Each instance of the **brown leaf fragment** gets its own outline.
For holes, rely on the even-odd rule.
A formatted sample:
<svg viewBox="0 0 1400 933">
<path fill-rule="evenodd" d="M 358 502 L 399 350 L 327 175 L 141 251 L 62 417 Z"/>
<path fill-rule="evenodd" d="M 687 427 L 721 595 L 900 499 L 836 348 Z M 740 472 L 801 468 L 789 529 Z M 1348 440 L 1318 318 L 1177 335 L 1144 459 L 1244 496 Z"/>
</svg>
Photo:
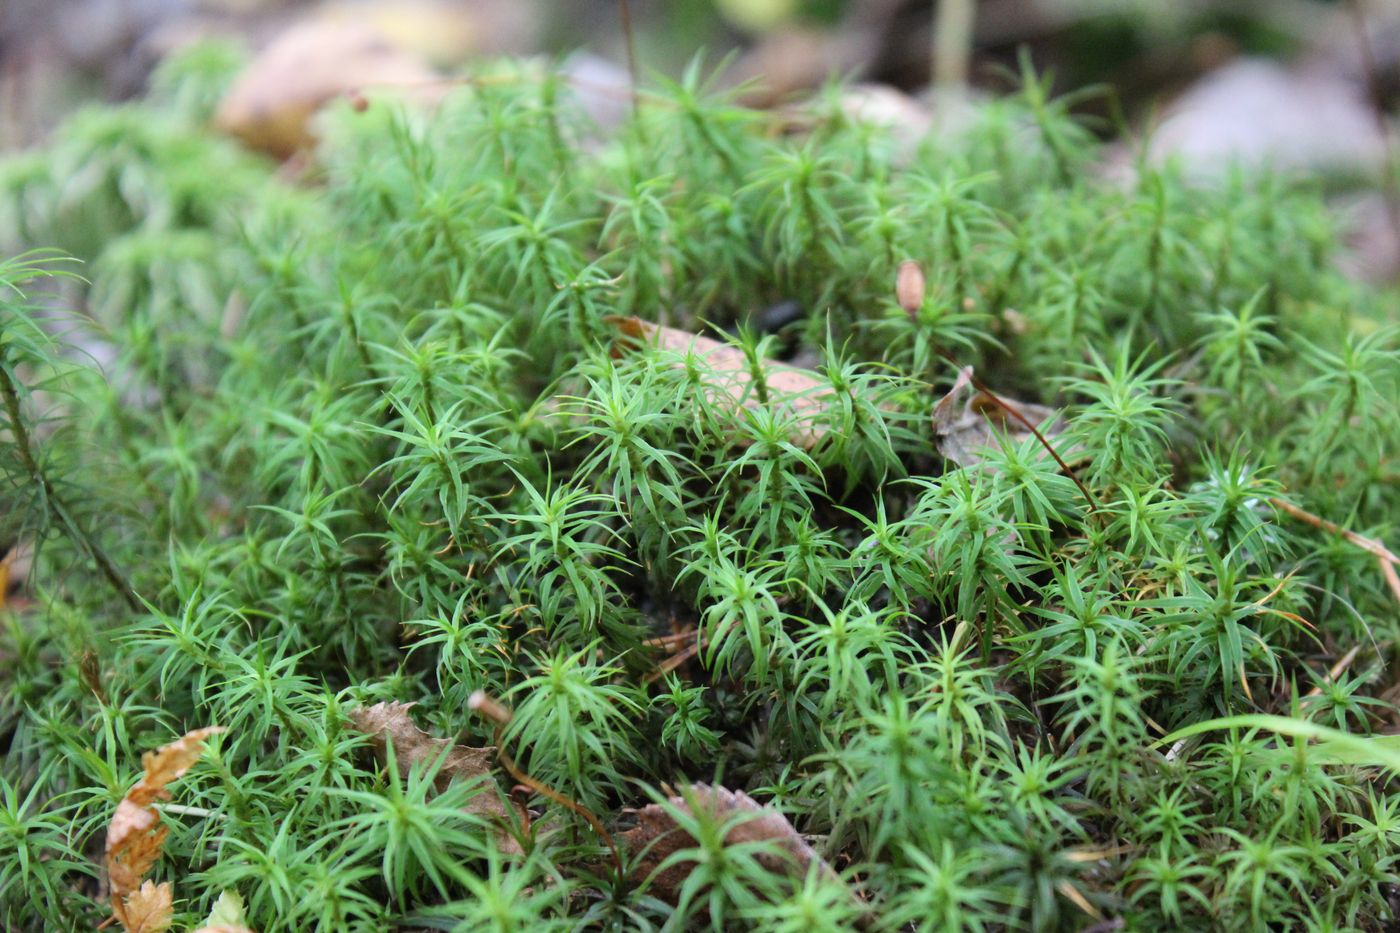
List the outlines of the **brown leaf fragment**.
<svg viewBox="0 0 1400 933">
<path fill-rule="evenodd" d="M 1013 418 L 986 393 L 977 389 L 973 382 L 973 370 L 969 365 L 960 371 L 953 387 L 934 407 L 933 418 L 939 452 L 948 459 L 962 466 L 971 466 L 982 461 L 981 450 L 996 446 L 995 434 L 1004 432 L 1016 443 L 1033 436 L 1021 423 Z M 1030 423 L 1038 425 L 1054 417 L 1054 422 L 1042 432 L 1047 440 L 1053 439 L 1064 429 L 1056 409 L 1012 399 L 998 393 L 1001 402 L 1015 409 Z"/>
<path fill-rule="evenodd" d="M 204 741 L 211 735 L 224 731 L 221 727 L 209 727 L 192 731 L 155 751 L 143 754 L 143 775 L 118 804 L 107 833 L 105 851 L 114 914 L 127 930 L 163 930 L 166 926 L 149 926 L 154 915 L 149 909 L 159 894 L 146 888 L 156 888 L 144 878 L 160 856 L 167 831 L 161 824 L 154 803 L 170 798 L 166 786 L 185 774 L 203 752 Z M 163 884 L 165 903 L 169 905 L 171 897 L 169 884 Z M 146 926 L 133 926 L 134 918 L 142 919 Z M 132 914 L 139 907 L 143 914 Z"/>
<path fill-rule="evenodd" d="M 381 760 L 386 760 L 388 745 L 392 740 L 395 762 L 401 775 L 406 774 L 416 761 L 429 766 L 445 755 L 433 783 L 440 793 L 456 780 L 485 779 L 486 786 L 472 798 L 466 809 L 469 813 L 492 820 L 501 827 L 496 834 L 497 847 L 504 854 L 523 855 L 523 849 L 508 828 L 511 822 L 510 815 L 501 800 L 492 773 L 496 751 L 494 747 L 477 748 L 455 745 L 448 740 L 434 737 L 420 729 L 408 714 L 414 703 L 382 702 L 370 707 L 350 709 L 349 716 L 355 729 L 371 737 L 374 749 Z"/>
<path fill-rule="evenodd" d="M 746 409 L 753 410 L 762 406 L 747 358 L 739 348 L 682 330 L 661 326 L 633 317 L 619 317 L 611 320 L 625 337 L 677 355 L 677 366 L 685 365 L 684 358 L 693 357 L 704 376 L 706 402 L 713 407 L 736 414 Z M 765 360 L 762 367 L 770 405 L 795 419 L 794 443 L 809 448 L 819 442 L 827 430 L 822 418 L 827 410 L 833 390 L 818 374 L 810 370 Z"/>
<path fill-rule="evenodd" d="M 802 878 L 814 864 L 825 879 L 839 882 L 839 877 L 803 839 L 779 811 L 759 804 L 743 792 L 697 783 L 689 787 L 689 802 L 684 795 L 669 797 L 670 804 L 688 814 L 693 814 L 692 804 L 702 808 L 710 818 L 727 823 L 739 813 L 752 815 L 727 829 L 725 841 L 728 845 L 758 842 L 773 843 L 779 852 L 756 852 L 755 859 L 770 871 Z M 639 859 L 631 877 L 639 884 L 651 878 L 649 891 L 674 904 L 695 863 L 687 861 L 677 861 L 658 872 L 658 867 L 676 852 L 697 846 L 696 840 L 660 804 L 651 804 L 639 810 L 623 811 L 636 814 L 637 825 L 617 836 Z"/>
<path fill-rule="evenodd" d="M 147 880 L 133 893 L 126 897 L 122 922 L 127 933 L 162 933 L 170 927 L 173 919 L 173 899 L 171 886 L 169 882 L 158 884 Z"/>
</svg>

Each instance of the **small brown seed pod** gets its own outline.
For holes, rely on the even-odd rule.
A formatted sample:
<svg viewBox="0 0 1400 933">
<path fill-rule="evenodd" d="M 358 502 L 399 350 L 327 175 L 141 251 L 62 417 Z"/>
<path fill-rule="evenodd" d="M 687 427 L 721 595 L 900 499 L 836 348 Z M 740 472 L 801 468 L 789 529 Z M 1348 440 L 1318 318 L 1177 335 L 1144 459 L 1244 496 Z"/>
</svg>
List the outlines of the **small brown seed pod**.
<svg viewBox="0 0 1400 933">
<path fill-rule="evenodd" d="M 906 260 L 900 264 L 897 275 L 895 291 L 898 303 L 912 319 L 922 305 L 925 295 L 925 279 L 921 267 L 916 261 Z"/>
</svg>

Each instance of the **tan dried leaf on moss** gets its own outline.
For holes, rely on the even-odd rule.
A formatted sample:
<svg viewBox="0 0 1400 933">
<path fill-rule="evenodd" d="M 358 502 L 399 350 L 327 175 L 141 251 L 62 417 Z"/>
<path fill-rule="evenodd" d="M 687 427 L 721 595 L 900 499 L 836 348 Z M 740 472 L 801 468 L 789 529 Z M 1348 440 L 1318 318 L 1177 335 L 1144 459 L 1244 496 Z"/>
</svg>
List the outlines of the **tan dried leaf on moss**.
<svg viewBox="0 0 1400 933">
<path fill-rule="evenodd" d="M 444 758 L 433 780 L 439 793 L 454 781 L 484 779 L 486 786 L 472 798 L 466 810 L 472 814 L 492 820 L 501 827 L 496 835 L 498 847 L 504 854 L 523 854 L 523 849 L 508 829 L 511 821 L 510 815 L 500 799 L 492 773 L 495 756 L 495 747 L 474 748 L 452 744 L 449 740 L 433 737 L 419 728 L 408 713 L 415 703 L 382 702 L 370 707 L 353 709 L 348 713 L 355 729 L 371 737 L 374 749 L 382 761 L 386 758 L 389 741 L 393 744 L 395 762 L 401 775 L 406 773 L 414 764 L 431 765 Z"/>
<path fill-rule="evenodd" d="M 622 335 L 639 343 L 676 354 L 678 365 L 683 365 L 682 357 L 691 356 L 703 371 L 707 401 L 711 406 L 734 413 L 761 406 L 748 361 L 742 350 L 716 340 L 681 330 L 657 325 L 634 317 L 613 318 L 614 325 Z M 792 416 L 796 423 L 793 441 L 810 449 L 827 433 L 824 418 L 834 390 L 814 371 L 766 360 L 762 364 L 770 405 Z"/>
<path fill-rule="evenodd" d="M 192 731 L 155 751 L 143 754 L 143 776 L 120 801 L 106 834 L 105 855 L 114 913 L 127 931 L 138 929 L 152 930 L 150 907 L 159 894 L 146 891 L 145 877 L 161 854 L 167 831 L 161 824 L 154 804 L 170 797 L 167 786 L 185 774 L 201 755 L 207 738 L 224 730 L 219 727 L 209 727 Z M 144 917 L 145 927 L 137 927 L 132 925 L 134 917 Z M 133 914 L 136 908 L 146 911 L 144 915 Z M 167 885 L 162 885 L 166 890 L 167 903 L 170 895 Z"/>
<path fill-rule="evenodd" d="M 1033 436 L 1028 429 L 972 383 L 972 367 L 964 367 L 949 392 L 935 404 L 933 418 L 939 453 L 960 466 L 970 466 L 983 461 L 982 450 L 997 447 L 997 435 L 1005 434 L 1015 443 Z M 1038 427 L 1049 420 L 1055 419 L 1041 432 L 1048 441 L 1062 433 L 1063 425 L 1055 409 L 998 395 L 1003 403 L 1019 412 L 1026 420 Z"/>
<path fill-rule="evenodd" d="M 690 786 L 688 795 L 670 797 L 669 802 L 685 814 L 694 814 L 692 804 L 703 809 L 709 818 L 730 825 L 725 836 L 726 845 L 761 842 L 773 844 L 773 852 L 756 852 L 755 859 L 770 871 L 801 878 L 814 866 L 825 879 L 840 882 L 836 873 L 803 839 L 780 811 L 759 804 L 743 792 L 697 783 Z M 637 825 L 617 836 L 638 858 L 632 879 L 638 883 L 650 878 L 650 892 L 673 903 L 694 866 L 693 862 L 680 860 L 658 871 L 663 863 L 675 853 L 697 846 L 696 841 L 662 805 L 652 804 L 634 812 Z M 747 817 L 741 821 L 733 819 L 742 813 Z"/>
<path fill-rule="evenodd" d="M 147 880 L 135 891 L 126 897 L 121 921 L 127 933 L 162 933 L 170 927 L 173 919 L 173 897 L 170 882 L 158 884 Z"/>
</svg>

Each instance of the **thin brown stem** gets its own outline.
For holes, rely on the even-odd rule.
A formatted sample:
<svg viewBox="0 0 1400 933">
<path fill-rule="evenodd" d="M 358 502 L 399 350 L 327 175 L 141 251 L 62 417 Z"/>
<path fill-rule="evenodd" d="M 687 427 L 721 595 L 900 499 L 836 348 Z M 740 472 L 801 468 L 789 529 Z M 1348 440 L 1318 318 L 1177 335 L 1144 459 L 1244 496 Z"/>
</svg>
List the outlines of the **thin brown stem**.
<svg viewBox="0 0 1400 933">
<path fill-rule="evenodd" d="M 563 806 L 584 818 L 607 845 L 619 875 L 623 872 L 622 860 L 613 838 L 596 816 L 581 804 L 545 785 L 519 768 L 505 750 L 503 731 L 510 718 L 510 710 L 481 690 L 476 690 L 467 701 L 469 709 L 495 722 L 494 739 L 497 759 L 505 771 L 520 785 Z"/>
<path fill-rule="evenodd" d="M 628 0 L 618 0 L 619 16 L 625 43 L 631 89 L 631 98 L 632 110 L 634 119 L 638 116 L 639 104 L 638 90 L 640 85 L 634 33 Z"/>
<path fill-rule="evenodd" d="M 1400 576 L 1395 569 L 1400 563 L 1400 559 L 1379 540 L 1359 534 L 1304 510 L 1278 497 L 1270 497 L 1269 502 L 1287 514 L 1312 526 L 1340 536 L 1349 542 L 1375 556 L 1384 579 L 1388 588 L 1397 601 L 1400 602 Z"/>
<path fill-rule="evenodd" d="M 1391 564 L 1400 564 L 1400 558 L 1393 553 L 1379 540 L 1361 535 L 1298 507 L 1280 498 L 1272 497 L 1268 501 L 1276 507 L 1297 519 L 1313 526 L 1341 536 L 1353 544 L 1374 555 L 1383 562 Z"/>
<path fill-rule="evenodd" d="M 33 482 L 39 486 L 48 504 L 75 543 L 89 554 L 101 574 L 135 613 L 144 611 L 141 601 L 100 545 L 78 524 L 50 479 L 37 462 L 29 435 L 22 419 L 18 390 L 6 366 L 0 364 L 0 392 L 21 463 Z"/>
<path fill-rule="evenodd" d="M 976 13 L 976 0 L 940 0 L 935 11 L 931 74 L 934 87 L 959 92 L 965 91 L 968 83 Z"/>
<path fill-rule="evenodd" d="M 1095 497 L 1086 485 L 1082 482 L 1073 469 L 1058 453 L 1048 440 L 1032 422 L 1013 406 L 1003 400 L 973 373 L 970 367 L 963 367 L 957 359 L 948 351 L 940 347 L 934 347 L 935 351 L 946 360 L 961 370 L 967 369 L 969 380 L 977 390 L 985 395 L 1004 412 L 1028 430 L 1047 451 L 1064 473 L 1073 481 L 1087 501 L 1091 512 L 1097 512 L 1100 507 Z"/>
<path fill-rule="evenodd" d="M 1347 0 L 1346 4 L 1358 47 L 1374 117 L 1380 133 L 1385 164 L 1383 168 L 1382 181 L 1388 217 L 1395 235 L 1400 239 L 1400 189 L 1396 177 L 1396 154 L 1383 109 L 1378 66 L 1371 43 L 1364 9 L 1360 0 Z"/>
</svg>

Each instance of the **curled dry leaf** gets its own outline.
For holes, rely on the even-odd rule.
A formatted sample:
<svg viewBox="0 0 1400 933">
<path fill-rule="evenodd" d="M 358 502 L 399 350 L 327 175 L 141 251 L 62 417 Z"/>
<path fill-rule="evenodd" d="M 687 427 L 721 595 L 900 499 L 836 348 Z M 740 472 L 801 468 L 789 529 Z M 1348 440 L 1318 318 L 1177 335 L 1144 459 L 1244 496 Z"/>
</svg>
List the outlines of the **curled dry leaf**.
<svg viewBox="0 0 1400 933">
<path fill-rule="evenodd" d="M 995 446 L 994 432 L 1005 433 L 1017 442 L 1033 435 L 1020 422 L 1012 418 L 985 393 L 977 389 L 972 380 L 972 367 L 964 367 L 951 390 L 935 405 L 933 416 L 939 451 L 943 456 L 962 466 L 970 466 L 982 461 L 979 450 Z M 1044 406 L 1020 401 L 998 394 L 1002 402 L 1018 411 L 1027 421 L 1038 426 L 1058 414 L 1055 410 Z M 1057 419 L 1043 433 L 1047 440 L 1052 439 L 1063 430 L 1063 424 Z"/>
<path fill-rule="evenodd" d="M 440 792 L 454 781 L 486 778 L 487 786 L 472 798 L 466 810 L 473 814 L 500 824 L 496 839 L 499 850 L 504 854 L 523 855 L 523 849 L 508 829 L 510 817 L 498 794 L 492 771 L 495 754 L 495 747 L 473 748 L 453 744 L 447 740 L 434 737 L 420 729 L 409 716 L 414 703 L 382 702 L 370 707 L 351 709 L 349 716 L 355 729 L 372 737 L 373 746 L 382 761 L 387 755 L 388 742 L 392 741 L 395 760 L 400 773 L 406 773 L 416 761 L 428 766 L 444 759 L 435 777 L 435 785 Z"/>
<path fill-rule="evenodd" d="M 776 851 L 756 853 L 756 859 L 770 871 L 802 878 L 814 864 L 825 879 L 839 882 L 839 877 L 803 839 L 780 812 L 759 804 L 743 792 L 697 783 L 690 786 L 688 795 L 668 798 L 673 806 L 688 814 L 694 814 L 693 806 L 701 807 L 711 818 L 727 824 L 739 813 L 749 818 L 734 822 L 726 832 L 725 841 L 728 845 L 756 842 L 772 843 Z M 658 872 L 658 867 L 676 852 L 697 846 L 696 840 L 677 824 L 670 812 L 658 803 L 634 811 L 638 825 L 617 836 L 639 859 L 633 873 L 633 880 L 639 883 L 651 878 L 650 892 L 674 904 L 694 862 L 679 861 Z"/>
<path fill-rule="evenodd" d="M 154 752 L 147 752 L 142 758 L 144 774 L 119 803 L 107 832 L 105 854 L 114 913 L 127 931 L 163 930 L 169 923 L 170 888 L 168 884 L 154 885 L 144 878 L 160 855 L 167 832 L 160 822 L 154 803 L 170 798 L 166 786 L 181 777 L 201 756 L 206 738 L 224 730 L 217 726 L 192 731 Z M 163 896 L 166 907 L 165 927 L 152 925 L 160 918 L 156 908 Z"/>
<path fill-rule="evenodd" d="M 736 413 L 744 409 L 755 409 L 761 405 L 747 359 L 742 351 L 730 345 L 685 331 L 661 326 L 633 317 L 618 317 L 612 322 L 625 337 L 679 355 L 692 355 L 705 371 L 706 397 L 710 405 Z M 826 430 L 822 417 L 827 410 L 832 388 L 813 371 L 765 360 L 762 366 L 770 404 L 791 415 L 796 422 L 793 441 L 809 449 L 821 440 Z"/>
</svg>

